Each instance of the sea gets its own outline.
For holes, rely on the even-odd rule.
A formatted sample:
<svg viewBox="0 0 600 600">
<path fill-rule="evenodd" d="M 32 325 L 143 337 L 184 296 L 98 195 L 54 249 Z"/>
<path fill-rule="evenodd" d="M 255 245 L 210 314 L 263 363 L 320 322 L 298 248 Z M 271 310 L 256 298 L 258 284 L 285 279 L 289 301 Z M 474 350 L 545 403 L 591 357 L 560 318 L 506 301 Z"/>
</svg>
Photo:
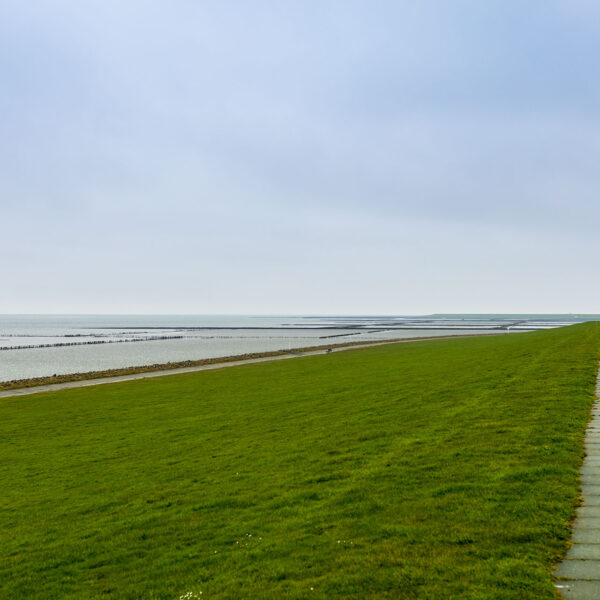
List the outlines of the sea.
<svg viewBox="0 0 600 600">
<path fill-rule="evenodd" d="M 237 315 L 226 316 L 204 315 L 0 315 L 0 382 L 38 377 L 239 355 L 243 354 L 315 346 L 326 347 L 337 343 L 385 340 L 405 338 L 476 334 L 501 335 L 564 326 L 579 322 L 600 319 L 597 315 L 437 315 L 415 316 L 259 316 Z"/>
</svg>

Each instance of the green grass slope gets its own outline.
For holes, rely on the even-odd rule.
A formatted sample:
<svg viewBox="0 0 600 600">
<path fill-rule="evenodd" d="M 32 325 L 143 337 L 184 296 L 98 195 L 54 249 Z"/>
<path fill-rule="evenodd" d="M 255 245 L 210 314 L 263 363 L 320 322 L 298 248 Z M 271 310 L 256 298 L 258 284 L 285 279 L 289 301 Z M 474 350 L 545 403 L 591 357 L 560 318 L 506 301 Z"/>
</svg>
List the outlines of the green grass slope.
<svg viewBox="0 0 600 600">
<path fill-rule="evenodd" d="M 0 598 L 146 598 L 177 599 L 188 592 L 199 598 L 329 599 L 334 598 L 481 599 L 554 598 L 551 566 L 566 549 L 570 520 L 578 500 L 578 476 L 584 431 L 593 399 L 600 344 L 600 325 L 592 323 L 552 331 L 404 344 L 127 383 L 63 391 L 0 401 Z"/>
</svg>

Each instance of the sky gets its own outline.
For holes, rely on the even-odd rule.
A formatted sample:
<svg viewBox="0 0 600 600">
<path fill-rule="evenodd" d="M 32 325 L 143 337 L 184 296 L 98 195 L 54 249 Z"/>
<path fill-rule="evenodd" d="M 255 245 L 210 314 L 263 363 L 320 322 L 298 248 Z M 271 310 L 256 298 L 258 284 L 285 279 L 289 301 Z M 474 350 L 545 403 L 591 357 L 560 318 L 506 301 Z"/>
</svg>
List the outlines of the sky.
<svg viewBox="0 0 600 600">
<path fill-rule="evenodd" d="M 470 0 L 297 0 L 258 1 L 140 0 L 3 0 L 0 4 L 0 313 L 311 314 L 545 313 L 600 313 L 600 167 L 600 3 L 590 0 Z"/>
</svg>

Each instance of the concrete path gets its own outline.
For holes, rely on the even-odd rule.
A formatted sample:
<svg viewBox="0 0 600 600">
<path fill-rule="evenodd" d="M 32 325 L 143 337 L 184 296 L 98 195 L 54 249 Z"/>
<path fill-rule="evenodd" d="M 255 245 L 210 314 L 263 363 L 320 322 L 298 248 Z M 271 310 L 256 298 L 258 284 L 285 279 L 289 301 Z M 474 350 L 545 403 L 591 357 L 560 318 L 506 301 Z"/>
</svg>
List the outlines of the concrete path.
<svg viewBox="0 0 600 600">
<path fill-rule="evenodd" d="M 556 571 L 556 576 L 561 579 L 555 584 L 565 599 L 578 600 L 600 600 L 600 399 L 600 374 L 596 390 L 597 397 L 592 410 L 592 418 L 588 426 L 585 439 L 585 449 L 586 455 L 581 471 L 583 506 L 579 507 L 573 531 L 572 544 L 565 558 Z"/>
<path fill-rule="evenodd" d="M 326 346 L 316 350 L 302 353 L 291 351 L 287 354 L 225 362 L 189 367 L 159 370 L 108 377 L 51 384 L 0 391 L 0 399 L 5 398 L 66 389 L 129 381 L 134 380 L 217 369 L 255 363 L 266 362 L 287 359 L 303 356 L 307 356 L 359 349 L 393 343 L 405 343 L 413 341 L 424 341 L 415 337 L 415 339 L 407 338 L 406 340 L 389 342 L 389 341 L 367 343 L 358 345 L 328 349 Z M 441 336 L 433 339 L 446 339 Z M 462 336 L 447 336 L 451 337 L 464 337 Z"/>
<path fill-rule="evenodd" d="M 0 399 L 66 389 L 129 381 L 148 378 L 210 370 L 249 364 L 295 358 L 301 356 L 308 356 L 359 349 L 395 343 L 404 343 L 439 340 L 454 338 L 477 337 L 484 335 L 498 335 L 496 334 L 461 334 L 455 335 L 413 338 L 367 342 L 351 346 L 331 347 L 324 346 L 314 350 L 303 352 L 295 352 L 292 348 L 288 353 L 280 355 L 232 361 L 227 361 L 197 366 L 159 370 L 98 378 L 12 389 L 0 391 Z"/>
</svg>

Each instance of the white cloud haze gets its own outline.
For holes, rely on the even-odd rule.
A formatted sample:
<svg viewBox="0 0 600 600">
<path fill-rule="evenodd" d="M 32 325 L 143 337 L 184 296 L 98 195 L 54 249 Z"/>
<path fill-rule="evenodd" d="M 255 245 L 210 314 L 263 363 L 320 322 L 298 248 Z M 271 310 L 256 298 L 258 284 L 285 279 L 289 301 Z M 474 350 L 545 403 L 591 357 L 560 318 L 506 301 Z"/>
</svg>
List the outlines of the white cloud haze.
<svg viewBox="0 0 600 600">
<path fill-rule="evenodd" d="M 596 164 L 600 148 L 599 96 L 600 10 L 594 2 L 423 2 L 361 1 L 251 2 L 31 1 L 6 0 L 0 8 L 0 312 L 245 313 L 409 314 L 435 312 L 599 312 L 600 282 L 597 274 L 600 174 Z"/>
</svg>

